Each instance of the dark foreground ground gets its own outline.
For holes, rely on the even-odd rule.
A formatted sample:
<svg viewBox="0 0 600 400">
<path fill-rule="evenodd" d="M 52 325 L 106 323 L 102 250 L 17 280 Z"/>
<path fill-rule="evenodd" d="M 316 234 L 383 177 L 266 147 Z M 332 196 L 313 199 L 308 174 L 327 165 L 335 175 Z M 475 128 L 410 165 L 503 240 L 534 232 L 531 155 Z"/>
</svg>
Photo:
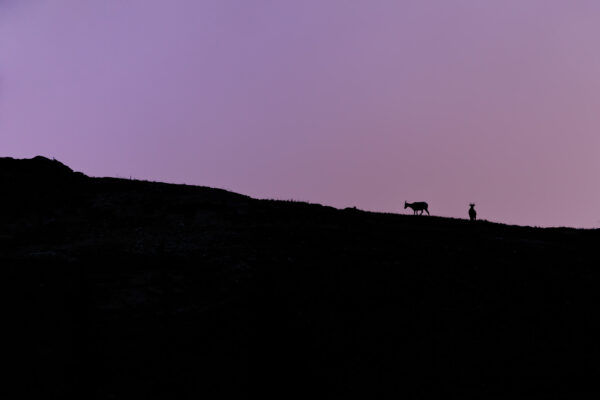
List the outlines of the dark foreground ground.
<svg viewBox="0 0 600 400">
<path fill-rule="evenodd" d="M 38 158 L 31 160 L 0 159 L 0 260 L 5 309 L 5 365 L 11 366 L 3 391 L 18 389 L 17 393 L 5 398 L 150 399 L 198 399 L 230 394 L 236 398 L 269 397 L 370 395 L 374 397 L 435 398 L 458 395 L 498 398 L 529 397 L 533 395 L 590 395 L 598 390 L 590 385 L 600 378 L 599 283 L 599 231 L 516 227 L 484 222 L 372 213 L 291 202 L 257 200 L 217 189 L 83 176 L 54 161 Z"/>
</svg>

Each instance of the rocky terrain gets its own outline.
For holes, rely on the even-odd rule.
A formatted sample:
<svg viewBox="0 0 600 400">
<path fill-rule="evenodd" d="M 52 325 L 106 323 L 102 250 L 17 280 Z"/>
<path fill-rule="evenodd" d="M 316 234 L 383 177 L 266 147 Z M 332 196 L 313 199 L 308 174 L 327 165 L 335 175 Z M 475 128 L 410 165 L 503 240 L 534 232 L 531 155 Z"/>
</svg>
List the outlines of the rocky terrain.
<svg viewBox="0 0 600 400">
<path fill-rule="evenodd" d="M 9 398 L 146 399 L 195 399 L 229 394 L 241 398 L 260 396 L 342 396 L 352 394 L 425 398 L 452 395 L 476 395 L 485 398 L 509 398 L 539 394 L 589 394 L 595 390 L 586 384 L 597 380 L 600 371 L 598 315 L 600 274 L 600 231 L 509 226 L 481 221 L 375 213 L 296 202 L 261 200 L 217 189 L 111 178 L 90 178 L 54 160 L 39 157 L 29 160 L 0 159 L 0 263 L 4 272 L 7 341 L 10 388 L 19 391 Z"/>
</svg>

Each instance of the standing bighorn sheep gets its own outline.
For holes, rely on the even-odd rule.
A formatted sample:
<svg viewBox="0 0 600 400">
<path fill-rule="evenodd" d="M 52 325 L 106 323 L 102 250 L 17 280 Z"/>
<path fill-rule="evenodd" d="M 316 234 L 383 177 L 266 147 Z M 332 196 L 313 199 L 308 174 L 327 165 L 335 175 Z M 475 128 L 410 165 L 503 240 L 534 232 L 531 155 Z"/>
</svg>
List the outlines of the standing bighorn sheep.
<svg viewBox="0 0 600 400">
<path fill-rule="evenodd" d="M 475 204 L 472 203 L 471 202 L 469 211 L 468 211 L 471 222 L 472 221 L 476 220 L 477 214 L 475 208 L 474 210 Z"/>
<path fill-rule="evenodd" d="M 418 215 L 422 215 L 424 210 L 429 216 L 428 205 L 426 202 L 419 202 L 409 203 L 405 201 L 404 209 L 409 208 L 413 209 L 413 215 L 417 215 L 417 211 L 418 212 L 420 212 Z"/>
</svg>

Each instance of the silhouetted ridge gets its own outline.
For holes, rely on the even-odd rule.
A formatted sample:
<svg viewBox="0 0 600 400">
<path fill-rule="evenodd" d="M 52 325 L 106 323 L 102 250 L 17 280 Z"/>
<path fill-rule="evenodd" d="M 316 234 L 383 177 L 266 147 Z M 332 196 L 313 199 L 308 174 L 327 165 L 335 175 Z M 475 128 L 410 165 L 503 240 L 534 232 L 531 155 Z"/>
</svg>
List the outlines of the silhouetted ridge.
<svg viewBox="0 0 600 400">
<path fill-rule="evenodd" d="M 51 160 L 42 156 L 37 156 L 31 159 L 0 158 L 0 179 L 11 179 L 20 178 L 40 180 L 50 178 L 61 178 L 70 177 L 75 173 L 72 169 L 57 160 Z"/>
<path fill-rule="evenodd" d="M 79 172 L 74 172 L 71 168 L 56 160 L 51 160 L 41 156 L 29 159 L 0 158 L 0 184 L 6 193 L 10 195 L 23 195 L 44 192 L 69 191 L 69 187 L 81 182 L 86 176 Z"/>
<path fill-rule="evenodd" d="M 55 161 L 41 157 L 30 160 L 0 159 L 0 262 L 9 317 L 3 314 L 9 354 L 3 358 L 17 377 L 5 380 L 16 385 L 26 399 L 181 399 L 315 396 L 338 398 L 486 398 L 545 397 L 580 398 L 585 380 L 597 386 L 600 330 L 596 325 L 600 282 L 600 230 L 550 229 L 510 226 L 485 221 L 377 213 L 289 201 L 258 200 L 219 189 L 112 178 L 88 178 Z"/>
<path fill-rule="evenodd" d="M 51 160 L 45 157 L 38 156 L 31 159 L 0 158 L 0 216 L 7 215 L 13 215 L 19 212 L 28 212 L 32 214 L 37 214 L 63 203 L 67 206 L 76 200 L 84 182 L 88 179 L 85 175 L 79 172 L 74 172 L 71 168 L 56 160 Z"/>
</svg>

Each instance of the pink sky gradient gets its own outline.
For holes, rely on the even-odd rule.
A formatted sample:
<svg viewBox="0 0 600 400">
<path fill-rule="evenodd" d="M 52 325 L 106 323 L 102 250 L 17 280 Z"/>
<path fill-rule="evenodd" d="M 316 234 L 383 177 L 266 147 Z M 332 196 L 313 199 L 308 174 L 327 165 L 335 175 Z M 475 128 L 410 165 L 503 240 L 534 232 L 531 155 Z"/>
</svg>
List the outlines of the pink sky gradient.
<svg viewBox="0 0 600 400">
<path fill-rule="evenodd" d="M 469 202 L 475 202 L 481 218 L 513 224 L 547 226 L 600 227 L 600 1 L 590 0 L 428 0 L 236 0 L 0 0 L 0 156 L 29 157 L 39 154 L 55 158 L 91 176 L 116 176 L 218 187 L 260 198 L 295 199 L 340 207 L 353 206 L 372 211 L 403 212 L 403 201 L 429 201 L 431 214 L 466 218 Z"/>
</svg>

